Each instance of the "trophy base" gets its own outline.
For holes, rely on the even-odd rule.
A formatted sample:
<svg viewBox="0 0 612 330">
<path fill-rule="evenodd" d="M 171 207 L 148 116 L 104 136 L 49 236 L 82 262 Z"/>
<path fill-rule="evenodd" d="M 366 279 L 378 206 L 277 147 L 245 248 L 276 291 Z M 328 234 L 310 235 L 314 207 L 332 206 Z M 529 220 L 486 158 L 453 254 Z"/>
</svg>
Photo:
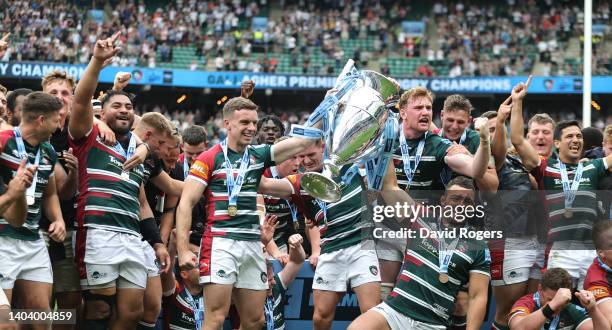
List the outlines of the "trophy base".
<svg viewBox="0 0 612 330">
<path fill-rule="evenodd" d="M 327 177 L 320 173 L 313 172 L 309 172 L 302 175 L 301 180 L 301 185 L 304 190 L 311 196 L 322 201 L 330 203 L 336 202 L 341 199 L 341 190 L 340 186 L 331 179 Z"/>
</svg>

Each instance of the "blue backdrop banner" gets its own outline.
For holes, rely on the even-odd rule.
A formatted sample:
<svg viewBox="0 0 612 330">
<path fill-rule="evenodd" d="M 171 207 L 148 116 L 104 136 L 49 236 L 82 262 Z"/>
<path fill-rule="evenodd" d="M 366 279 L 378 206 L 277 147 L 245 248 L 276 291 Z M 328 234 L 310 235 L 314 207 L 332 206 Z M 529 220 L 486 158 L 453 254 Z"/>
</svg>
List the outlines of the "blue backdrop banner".
<svg viewBox="0 0 612 330">
<path fill-rule="evenodd" d="M 301 90 L 301 89 L 328 89 L 333 87 L 336 77 L 332 76 L 324 76 L 235 72 L 213 72 L 172 69 L 130 67 L 111 67 L 104 68 L 100 75 L 100 83 L 112 83 L 115 75 L 119 71 L 127 71 L 132 73 L 132 79 L 130 84 L 198 88 L 227 89 L 239 88 L 243 80 L 254 80 L 258 88 Z M 527 80 L 526 76 L 505 77 L 501 76 L 491 76 L 487 77 L 467 77 L 447 78 L 443 77 L 429 78 L 410 78 L 394 77 L 400 84 L 403 90 L 418 86 L 424 86 L 437 93 L 505 94 L 509 93 L 512 87 L 519 82 Z M 58 69 L 66 71 L 77 78 L 81 77 L 85 69 L 85 65 L 76 65 L 57 63 L 29 62 L 0 62 L 0 78 L 33 79 L 38 80 L 51 70 Z M 582 94 L 583 77 L 573 76 L 562 77 L 534 77 L 529 92 L 533 94 Z M 598 94 L 612 94 L 612 76 L 595 76 L 592 80 L 592 92 Z"/>
</svg>

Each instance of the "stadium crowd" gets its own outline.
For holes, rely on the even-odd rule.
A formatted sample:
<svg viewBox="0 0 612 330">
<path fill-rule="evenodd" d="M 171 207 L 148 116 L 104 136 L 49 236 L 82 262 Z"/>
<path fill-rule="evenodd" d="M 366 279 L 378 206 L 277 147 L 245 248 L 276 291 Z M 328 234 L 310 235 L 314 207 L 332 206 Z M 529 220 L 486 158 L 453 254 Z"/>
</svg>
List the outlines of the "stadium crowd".
<svg viewBox="0 0 612 330">
<path fill-rule="evenodd" d="M 580 64 L 566 59 L 575 55 L 566 54 L 569 40 L 581 36 L 584 16 L 580 4 L 572 2 L 542 1 L 534 5 L 513 1 L 485 4 L 457 1 L 436 1 L 429 11 L 419 12 L 410 1 L 381 2 L 377 1 L 283 3 L 281 15 L 270 15 L 271 5 L 265 1 L 253 2 L 236 1 L 226 2 L 173 1 L 150 5 L 142 1 L 117 1 L 109 8 L 100 3 L 109 20 L 97 21 L 88 14 L 90 7 L 57 1 L 46 0 L 30 4 L 26 1 L 13 1 L 2 7 L 0 32 L 11 30 L 13 42 L 9 50 L 0 59 L 5 60 L 41 60 L 54 62 L 87 63 L 91 55 L 91 47 L 99 35 L 109 36 L 111 31 L 120 31 L 124 49 L 112 65 L 154 67 L 161 63 L 172 63 L 175 46 L 196 46 L 189 69 L 213 68 L 228 71 L 276 72 L 282 56 L 288 56 L 292 67 L 301 67 L 304 74 L 337 74 L 346 58 L 354 58 L 361 67 L 372 66 L 374 70 L 389 71 L 389 65 L 385 58 L 422 58 L 428 60 L 413 72 L 401 71 L 401 75 L 449 76 L 513 75 L 530 73 L 536 63 L 542 63 L 542 75 L 575 75 L 581 72 Z M 599 38 L 594 42 L 593 73 L 607 76 L 612 70 L 612 64 L 604 39 Z M 432 18 L 436 33 L 425 33 L 417 38 L 402 31 L 401 23 L 406 20 L 421 20 L 428 23 Z M 596 1 L 593 21 L 609 24 L 610 10 L 608 1 Z M 342 48 L 342 41 L 363 40 L 374 39 L 368 47 Z M 267 17 L 266 24 L 260 28 L 250 21 L 257 16 Z M 313 61 L 321 56 L 323 62 Z"/>
<path fill-rule="evenodd" d="M 20 88 L 10 91 L 0 86 L 0 176 L 3 188 L 0 197 L 0 299 L 2 323 L 13 316 L 8 309 L 50 311 L 56 308 L 76 310 L 76 324 L 54 324 L 54 328 L 105 329 L 219 329 L 229 317 L 233 329 L 285 329 L 284 310 L 287 290 L 307 259 L 313 270 L 313 328 L 331 329 L 339 300 L 350 289 L 356 294 L 361 314 L 348 329 L 479 329 L 486 317 L 488 303 L 495 304 L 494 329 L 612 329 L 612 175 L 612 129 L 582 128 L 576 120 L 556 121 L 543 112 L 523 119 L 531 78 L 515 86 L 497 110 L 484 113 L 472 122 L 470 100 L 457 94 L 446 97 L 436 128 L 432 112 L 433 96 L 424 86 L 401 92 L 391 120 L 384 137 L 391 141 L 377 166 L 383 168 L 378 181 L 358 167 L 343 166 L 332 180 L 339 185 L 335 202 L 315 198 L 308 186 L 324 166 L 324 134 L 314 112 L 284 118 L 294 125 L 288 129 L 277 116 L 258 117 L 258 106 L 249 99 L 255 87 L 251 81 L 242 84 L 241 95 L 229 99 L 207 128 L 192 124 L 194 114 L 148 112 L 136 117 L 131 94 L 124 91 L 130 80 L 129 73 L 117 73 L 113 88 L 94 100 L 101 69 L 119 53 L 120 32 L 95 40 L 87 68 L 79 82 L 62 71 L 49 72 L 41 81 L 42 92 Z M 430 205 L 453 211 L 430 215 L 419 209 Z M 400 213 L 380 211 L 399 204 L 412 211 Z M 481 216 L 469 215 L 468 208 L 484 210 Z M 406 231 L 439 233 L 401 236 Z M 33 329 L 47 329 L 49 324 L 30 324 Z M 280 271 L 272 269 L 273 258 L 282 266 Z M 329 90 L 326 99 L 331 101 L 337 90 Z M 221 129 L 211 137 L 211 125 Z"/>
</svg>

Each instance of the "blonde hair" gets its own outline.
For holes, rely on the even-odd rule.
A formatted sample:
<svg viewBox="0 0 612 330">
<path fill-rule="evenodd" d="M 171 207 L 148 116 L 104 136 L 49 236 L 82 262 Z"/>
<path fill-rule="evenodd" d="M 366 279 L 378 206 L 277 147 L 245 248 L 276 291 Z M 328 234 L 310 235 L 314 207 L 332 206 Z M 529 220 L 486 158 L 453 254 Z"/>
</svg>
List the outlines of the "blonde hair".
<svg viewBox="0 0 612 330">
<path fill-rule="evenodd" d="M 604 142 L 611 143 L 612 143 L 612 124 L 608 125 L 604 128 Z"/>
<path fill-rule="evenodd" d="M 67 82 L 70 86 L 72 91 L 73 90 L 74 90 L 76 85 L 76 81 L 74 77 L 70 75 L 68 75 L 66 71 L 57 70 L 53 70 L 48 73 L 43 77 L 41 84 L 44 90 L 47 85 L 57 80 Z"/>
<path fill-rule="evenodd" d="M 243 97 L 234 97 L 229 100 L 223 107 L 223 118 L 227 118 L 232 115 L 236 111 L 245 109 L 248 110 L 252 110 L 257 111 L 258 107 L 255 103 L 248 99 Z"/>
<path fill-rule="evenodd" d="M 155 129 L 158 133 L 162 133 L 172 137 L 173 132 L 175 131 L 174 126 L 165 116 L 159 113 L 155 112 L 148 112 L 143 115 L 140 120 L 139 125 L 144 125 L 151 128 Z"/>
<path fill-rule="evenodd" d="M 426 88 L 421 86 L 417 86 L 406 91 L 401 95 L 399 102 L 399 107 L 400 109 L 404 107 L 407 103 L 413 99 L 420 97 L 425 97 L 427 98 L 433 103 L 434 96 L 432 92 Z"/>
</svg>

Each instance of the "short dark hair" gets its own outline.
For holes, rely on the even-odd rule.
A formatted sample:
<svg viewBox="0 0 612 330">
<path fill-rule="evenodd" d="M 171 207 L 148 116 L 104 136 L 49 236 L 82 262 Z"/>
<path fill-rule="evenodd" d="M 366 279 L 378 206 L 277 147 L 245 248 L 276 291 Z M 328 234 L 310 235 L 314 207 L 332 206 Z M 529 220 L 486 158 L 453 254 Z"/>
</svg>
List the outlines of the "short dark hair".
<svg viewBox="0 0 612 330">
<path fill-rule="evenodd" d="M 55 96 L 42 92 L 31 92 L 27 97 L 23 104 L 22 113 L 22 121 L 28 122 L 33 120 L 42 115 L 46 117 L 48 115 L 59 111 L 63 106 L 62 102 Z"/>
<path fill-rule="evenodd" d="M 583 146 L 584 144 L 583 150 L 587 151 L 593 148 L 600 147 L 603 141 L 603 135 L 602 131 L 594 127 L 586 127 L 582 129 L 583 140 L 584 140 Z"/>
<path fill-rule="evenodd" d="M 446 185 L 446 189 L 447 189 L 455 185 L 459 186 L 466 189 L 475 190 L 475 186 L 473 180 L 467 177 L 463 176 L 457 176 L 449 181 Z"/>
<path fill-rule="evenodd" d="M 259 120 L 257 124 L 257 131 L 259 132 L 264 123 L 268 121 L 273 121 L 274 125 L 278 127 L 280 131 L 280 135 L 283 136 L 285 132 L 285 128 L 280 118 L 275 115 L 266 115 Z"/>
<path fill-rule="evenodd" d="M 555 128 L 554 135 L 555 136 L 553 136 L 555 140 L 560 140 L 562 136 L 562 131 L 566 128 L 574 126 L 578 127 L 578 129 L 582 131 L 579 122 L 576 120 L 569 120 L 565 121 L 562 121 L 557 124 Z"/>
<path fill-rule="evenodd" d="M 612 242 L 606 242 L 603 234 L 612 228 L 612 221 L 607 220 L 603 220 L 595 223 L 592 232 L 592 237 L 596 250 L 608 250 L 612 249 Z"/>
<path fill-rule="evenodd" d="M 183 130 L 182 135 L 182 139 L 183 143 L 186 143 L 192 146 L 207 142 L 207 133 L 205 128 L 201 126 L 197 125 L 193 125 Z"/>
<path fill-rule="evenodd" d="M 543 289 L 550 289 L 555 291 L 561 288 L 572 289 L 572 278 L 566 270 L 562 268 L 549 268 L 542 277 L 541 281 L 541 285 Z"/>
<path fill-rule="evenodd" d="M 493 110 L 489 110 L 491 111 L 487 111 L 480 116 L 485 118 L 489 119 L 489 120 L 497 117 L 497 111 Z"/>
<path fill-rule="evenodd" d="M 2 93 L 6 95 L 7 91 L 7 88 L 0 84 L 0 93 Z"/>
<path fill-rule="evenodd" d="M 105 93 L 100 99 L 102 108 L 104 108 L 105 104 L 109 102 L 112 97 L 117 95 L 121 95 L 125 96 L 129 98 L 130 102 L 134 103 L 134 95 L 130 93 L 124 91 L 110 90 L 106 92 Z"/>
<path fill-rule="evenodd" d="M 30 89 L 24 88 L 20 88 L 12 91 L 8 94 L 7 99 L 7 110 L 13 112 L 14 112 L 16 104 L 16 101 L 19 96 L 26 96 L 31 93 L 34 92 Z"/>
</svg>

